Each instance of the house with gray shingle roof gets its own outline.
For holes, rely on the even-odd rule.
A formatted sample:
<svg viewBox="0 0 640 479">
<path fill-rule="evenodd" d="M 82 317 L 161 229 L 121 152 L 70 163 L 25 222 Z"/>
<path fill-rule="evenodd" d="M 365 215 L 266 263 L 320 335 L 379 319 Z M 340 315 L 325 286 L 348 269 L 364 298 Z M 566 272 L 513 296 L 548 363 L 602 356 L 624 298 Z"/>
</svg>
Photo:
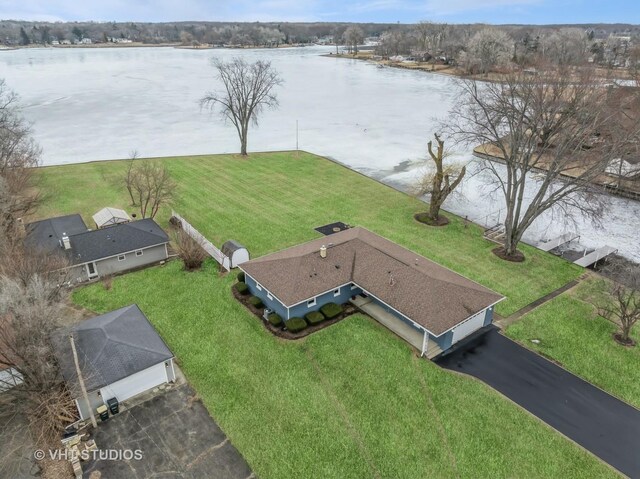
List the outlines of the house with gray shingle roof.
<svg viewBox="0 0 640 479">
<path fill-rule="evenodd" d="M 460 340 L 492 322 L 494 305 L 505 298 L 499 294 L 393 242 L 361 227 L 352 228 L 243 263 L 238 267 L 245 272 L 245 281 L 252 295 L 260 297 L 267 308 L 279 314 L 285 322 L 294 317 L 302 317 L 330 302 L 342 304 L 350 301 L 400 336 L 427 356 L 444 351 Z"/>
<path fill-rule="evenodd" d="M 29 249 L 47 254 L 56 254 L 68 260 L 68 280 L 74 284 L 159 263 L 168 258 L 168 249 L 169 237 L 155 221 L 149 218 L 115 225 L 102 229 L 90 230 L 79 215 L 69 215 L 33 222 L 25 226 L 26 231 L 25 246 Z"/>
<path fill-rule="evenodd" d="M 120 403 L 165 383 L 174 381 L 176 376 L 173 361 L 174 356 L 152 325 L 137 305 L 131 305 L 84 321 L 70 328 L 62 330 L 54 338 L 54 344 L 61 372 L 73 393 L 81 418 L 86 419 L 89 415 L 89 408 L 96 410 L 99 406 L 106 405 L 109 399 L 116 398 Z M 73 336 L 80 369 L 88 394 L 89 404 L 85 400 L 80 391 L 77 371 L 71 347 L 70 336 Z"/>
</svg>

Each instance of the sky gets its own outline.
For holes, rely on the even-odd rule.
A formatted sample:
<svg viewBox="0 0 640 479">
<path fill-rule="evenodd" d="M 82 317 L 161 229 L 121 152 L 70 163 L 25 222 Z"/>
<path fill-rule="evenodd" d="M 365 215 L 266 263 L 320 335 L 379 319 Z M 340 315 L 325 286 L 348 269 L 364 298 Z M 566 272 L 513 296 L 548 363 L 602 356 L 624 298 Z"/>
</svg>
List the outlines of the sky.
<svg viewBox="0 0 640 479">
<path fill-rule="evenodd" d="M 534 24 L 575 23 L 627 23 L 640 24 L 640 0 L 359 0 L 173 0 L 0 0 L 0 19 L 13 19 L 43 21 L 72 21 L 76 20 L 157 22 L 198 20 L 205 21 L 347 21 L 351 22 L 410 23 L 425 20 L 455 23 L 487 23 L 498 24 L 511 23 Z"/>
</svg>

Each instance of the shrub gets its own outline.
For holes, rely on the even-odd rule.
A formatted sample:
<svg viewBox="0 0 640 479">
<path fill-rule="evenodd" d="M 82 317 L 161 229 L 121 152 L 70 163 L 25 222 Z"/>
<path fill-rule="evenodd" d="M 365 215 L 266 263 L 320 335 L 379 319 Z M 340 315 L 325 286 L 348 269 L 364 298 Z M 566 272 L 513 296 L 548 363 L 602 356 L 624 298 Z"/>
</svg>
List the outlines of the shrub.
<svg viewBox="0 0 640 479">
<path fill-rule="evenodd" d="M 323 321 L 325 319 L 324 315 L 320 312 L 319 311 L 315 311 L 307 314 L 305 317 L 307 321 L 310 325 L 314 325 L 319 323 Z"/>
<path fill-rule="evenodd" d="M 245 282 L 245 273 L 242 271 L 241 271 L 237 274 L 237 278 L 238 282 Z"/>
<path fill-rule="evenodd" d="M 327 319 L 331 319 L 339 315 L 343 310 L 342 306 L 335 303 L 328 303 L 320 308 L 321 311 Z"/>
<path fill-rule="evenodd" d="M 259 297 L 255 296 L 251 296 L 249 299 L 249 303 L 255 307 L 256 308 L 261 308 L 263 305 L 262 301 Z"/>
<path fill-rule="evenodd" d="M 237 292 L 244 295 L 245 293 L 246 295 L 249 291 L 248 286 L 243 282 L 239 282 L 234 285 L 234 286 Z"/>
<path fill-rule="evenodd" d="M 307 325 L 306 321 L 302 318 L 298 317 L 295 317 L 290 319 L 285 323 L 287 330 L 293 333 L 301 331 L 307 327 Z"/>
<path fill-rule="evenodd" d="M 179 256 L 183 261 L 185 270 L 189 271 L 193 271 L 201 268 L 205 260 L 208 256 L 207 252 L 203 249 L 201 242 L 197 241 L 190 236 L 183 230 L 180 229 L 174 232 L 173 237 L 173 246 Z"/>
<path fill-rule="evenodd" d="M 282 323 L 282 318 L 276 313 L 270 313 L 268 316 L 268 320 L 271 325 L 276 326 L 280 326 Z"/>
</svg>

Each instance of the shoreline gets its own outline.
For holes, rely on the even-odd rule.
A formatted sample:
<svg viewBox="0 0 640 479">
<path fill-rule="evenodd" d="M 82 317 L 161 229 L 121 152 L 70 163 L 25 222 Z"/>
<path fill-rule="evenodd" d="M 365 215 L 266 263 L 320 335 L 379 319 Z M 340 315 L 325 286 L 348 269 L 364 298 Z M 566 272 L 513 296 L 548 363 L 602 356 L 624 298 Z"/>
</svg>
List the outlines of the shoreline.
<svg viewBox="0 0 640 479">
<path fill-rule="evenodd" d="M 115 48 L 171 48 L 189 50 L 212 50 L 216 49 L 239 50 L 262 50 L 290 48 L 302 48 L 314 45 L 312 44 L 285 44 L 277 46 L 217 46 L 209 44 L 205 44 L 196 46 L 179 43 L 163 43 L 155 44 L 139 42 L 121 43 L 106 42 L 102 43 L 57 45 L 45 44 L 16 45 L 12 46 L 0 46 L 0 52 L 5 51 L 9 51 L 35 49 L 92 49 Z"/>
<path fill-rule="evenodd" d="M 492 72 L 485 74 L 474 74 L 470 75 L 462 72 L 455 66 L 450 65 L 436 64 L 434 69 L 432 64 L 427 62 L 396 62 L 389 60 L 372 58 L 373 55 L 360 53 L 356 55 L 345 53 L 335 53 L 331 52 L 320 56 L 328 58 L 335 58 L 366 61 L 379 67 L 388 68 L 395 68 L 434 74 L 439 74 L 450 78 L 471 80 L 483 82 L 500 82 L 502 73 Z M 617 72 L 620 74 L 610 80 L 614 81 L 625 81 L 629 80 L 629 72 L 626 68 Z M 597 71 L 602 73 L 602 68 Z"/>
</svg>

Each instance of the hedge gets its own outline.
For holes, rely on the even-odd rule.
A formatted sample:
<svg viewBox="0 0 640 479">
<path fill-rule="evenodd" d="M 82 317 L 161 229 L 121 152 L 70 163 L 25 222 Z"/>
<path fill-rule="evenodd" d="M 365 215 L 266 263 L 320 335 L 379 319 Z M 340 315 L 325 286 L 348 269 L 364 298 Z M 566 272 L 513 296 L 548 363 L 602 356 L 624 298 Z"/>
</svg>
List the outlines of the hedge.
<svg viewBox="0 0 640 479">
<path fill-rule="evenodd" d="M 315 311 L 307 314 L 305 317 L 307 321 L 310 325 L 314 325 L 319 323 L 323 321 L 325 319 L 324 315 L 320 312 L 319 311 Z"/>
<path fill-rule="evenodd" d="M 282 324 L 282 318 L 276 313 L 270 313 L 268 316 L 268 322 L 274 326 L 278 326 Z"/>
<path fill-rule="evenodd" d="M 331 319 L 339 315 L 343 310 L 342 306 L 335 303 L 328 303 L 320 308 L 320 310 L 324 315 L 327 319 Z"/>
<path fill-rule="evenodd" d="M 287 330 L 293 333 L 301 331 L 307 327 L 307 325 L 306 321 L 302 318 L 298 317 L 295 317 L 290 319 L 286 322 L 286 326 Z"/>
<path fill-rule="evenodd" d="M 245 273 L 241 271 L 237 274 L 237 280 L 240 282 L 245 282 Z"/>
<path fill-rule="evenodd" d="M 241 294 L 247 294 L 249 290 L 248 291 L 248 286 L 243 282 L 239 282 L 234 285 L 234 286 L 237 292 Z"/>
<path fill-rule="evenodd" d="M 263 305 L 262 301 L 259 297 L 255 296 L 251 296 L 249 299 L 249 303 L 255 307 L 256 308 L 261 308 Z"/>
</svg>

